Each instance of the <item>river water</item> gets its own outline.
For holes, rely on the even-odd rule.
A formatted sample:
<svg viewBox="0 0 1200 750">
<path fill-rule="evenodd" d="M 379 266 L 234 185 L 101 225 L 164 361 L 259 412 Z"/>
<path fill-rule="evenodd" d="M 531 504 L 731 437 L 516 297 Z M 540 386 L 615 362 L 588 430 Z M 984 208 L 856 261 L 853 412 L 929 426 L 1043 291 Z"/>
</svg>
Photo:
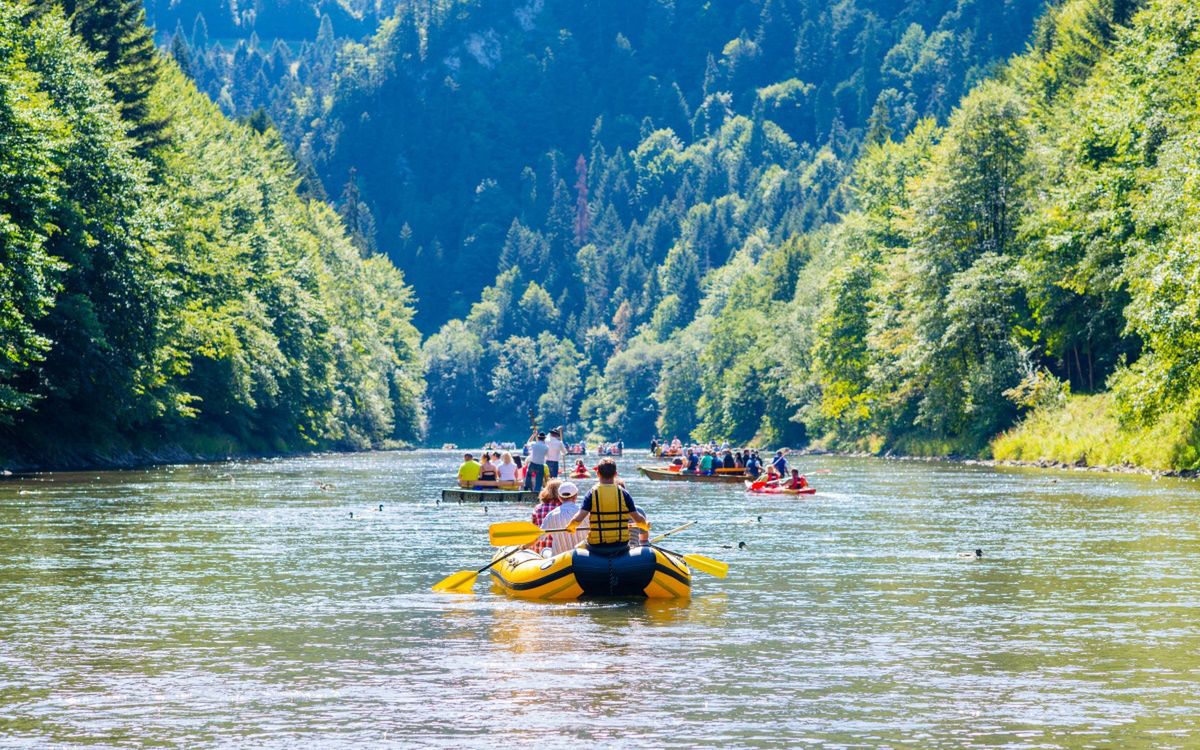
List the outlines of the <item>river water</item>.
<svg viewBox="0 0 1200 750">
<path fill-rule="evenodd" d="M 696 572 L 689 603 L 544 603 L 515 601 L 491 592 L 482 576 L 473 596 L 434 594 L 429 586 L 454 571 L 488 561 L 487 524 L 528 517 L 527 507 L 439 505 L 437 488 L 448 483 L 458 463 L 454 454 L 427 452 L 342 455 L 109 472 L 49 474 L 0 482 L 0 746 L 23 746 L 486 747 L 622 744 L 649 747 L 1180 748 L 1200 745 L 1200 485 L 1173 480 L 842 458 L 805 459 L 820 493 L 810 500 L 746 495 L 736 487 L 650 482 L 633 475 L 639 453 L 620 460 L 631 491 L 659 531 L 696 519 L 699 523 L 663 545 L 726 560 L 732 569 L 724 581 Z"/>
</svg>

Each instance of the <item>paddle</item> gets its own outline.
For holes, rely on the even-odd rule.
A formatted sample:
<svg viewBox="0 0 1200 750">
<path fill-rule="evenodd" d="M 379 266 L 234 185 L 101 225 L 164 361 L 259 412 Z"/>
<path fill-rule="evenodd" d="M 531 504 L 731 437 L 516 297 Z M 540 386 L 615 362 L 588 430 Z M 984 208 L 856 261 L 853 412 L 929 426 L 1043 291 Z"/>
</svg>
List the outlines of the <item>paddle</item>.
<svg viewBox="0 0 1200 750">
<path fill-rule="evenodd" d="M 532 544 L 544 534 L 553 533 L 566 533 L 568 529 L 542 529 L 531 522 L 521 521 L 501 522 L 492 524 L 489 528 L 489 543 L 495 546 L 520 545 Z M 697 521 L 691 521 L 655 537 L 650 542 L 657 542 L 673 534 L 695 525 Z"/>
<path fill-rule="evenodd" d="M 729 568 L 728 564 L 712 558 L 694 553 L 682 554 L 664 549 L 651 543 L 652 548 L 664 553 L 681 558 L 691 567 L 719 578 L 725 578 Z"/>
<path fill-rule="evenodd" d="M 539 539 L 543 534 L 554 533 L 566 533 L 568 529 L 542 529 L 532 522 L 524 521 L 516 521 L 512 522 L 501 522 L 493 524 L 489 527 L 489 543 L 494 546 L 521 545 L 531 544 Z"/>
<path fill-rule="evenodd" d="M 650 540 L 651 543 L 657 542 L 673 534 L 688 528 L 696 524 L 696 521 L 690 521 L 682 525 L 655 537 Z"/>
<path fill-rule="evenodd" d="M 431 588 L 434 592 L 442 592 L 469 593 L 476 582 L 478 575 L 486 571 L 498 563 L 521 550 L 521 546 L 491 562 L 477 571 L 464 570 L 453 574 L 440 581 Z"/>
</svg>

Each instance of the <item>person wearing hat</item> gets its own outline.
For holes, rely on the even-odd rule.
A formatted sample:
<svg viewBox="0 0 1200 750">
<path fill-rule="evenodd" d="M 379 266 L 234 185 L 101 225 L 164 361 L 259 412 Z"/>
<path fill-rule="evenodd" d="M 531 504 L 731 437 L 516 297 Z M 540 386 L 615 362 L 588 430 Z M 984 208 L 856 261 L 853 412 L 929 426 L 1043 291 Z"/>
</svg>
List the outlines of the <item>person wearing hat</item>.
<svg viewBox="0 0 1200 750">
<path fill-rule="evenodd" d="M 579 509 L 577 502 L 579 491 L 577 485 L 568 481 L 558 486 L 559 505 L 544 516 L 540 524 L 542 529 L 563 529 Z M 532 548 L 541 554 L 557 555 L 574 548 L 587 538 L 588 528 L 585 520 L 574 533 L 545 534 Z"/>
<path fill-rule="evenodd" d="M 565 455 L 566 451 L 566 447 L 561 439 L 561 429 L 557 428 L 551 430 L 545 441 L 547 448 L 546 462 L 549 470 L 549 477 L 554 478 L 559 476 L 560 463 Z"/>
<path fill-rule="evenodd" d="M 525 478 L 524 487 L 526 491 L 540 492 L 543 486 L 545 467 L 549 447 L 545 440 L 546 436 L 544 432 L 535 431 L 530 437 L 529 456 Z"/>
</svg>

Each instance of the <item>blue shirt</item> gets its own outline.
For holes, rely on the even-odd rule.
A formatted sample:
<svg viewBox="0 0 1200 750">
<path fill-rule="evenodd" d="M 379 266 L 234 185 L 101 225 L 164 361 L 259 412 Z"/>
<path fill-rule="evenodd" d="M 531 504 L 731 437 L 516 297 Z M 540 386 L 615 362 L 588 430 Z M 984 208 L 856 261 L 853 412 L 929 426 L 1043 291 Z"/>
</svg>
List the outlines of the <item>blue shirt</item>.
<svg viewBox="0 0 1200 750">
<path fill-rule="evenodd" d="M 550 447 L 543 440 L 539 440 L 532 443 L 529 447 L 529 459 L 531 463 L 544 464 Z"/>
</svg>

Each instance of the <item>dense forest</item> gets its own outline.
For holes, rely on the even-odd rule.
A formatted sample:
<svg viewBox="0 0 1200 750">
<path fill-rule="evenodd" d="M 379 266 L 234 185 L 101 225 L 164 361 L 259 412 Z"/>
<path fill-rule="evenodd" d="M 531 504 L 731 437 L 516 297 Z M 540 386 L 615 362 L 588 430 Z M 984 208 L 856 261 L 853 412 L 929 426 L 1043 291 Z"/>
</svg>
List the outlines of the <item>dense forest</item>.
<svg viewBox="0 0 1200 750">
<path fill-rule="evenodd" d="M 391 437 L 434 441 L 521 437 L 529 413 L 583 435 L 641 441 L 653 435 L 926 454 L 956 454 L 1185 468 L 1200 465 L 1200 322 L 1195 180 L 1200 11 L 1182 0 L 1077 0 L 980 3 L 951 0 L 619 0 L 529 0 L 516 4 L 471 0 L 376 3 L 261 0 L 209 10 L 194 3 L 150 3 L 162 51 L 144 104 L 120 96 L 121 64 L 89 56 L 75 39 L 103 52 L 76 15 L 72 39 L 106 118 L 120 126 L 110 150 L 136 167 L 110 169 L 133 186 L 102 193 L 132 209 L 57 200 L 83 177 L 64 149 L 8 145 L 46 185 L 6 187 L 0 199 L 38 204 L 5 213 L 6 253 L 22 260 L 3 322 L 15 342 L 0 372 L 2 407 L 19 434 L 56 434 L 60 414 L 124 435 L 207 427 L 246 441 L 366 445 Z M 43 139 L 77 138 L 45 67 L 26 53 L 5 64 L 36 96 L 10 99 Z M 80 218 L 56 215 L 83 204 L 107 230 L 117 215 L 132 228 L 101 274 L 78 258 Z M 99 355 L 122 358 L 74 395 L 62 369 Z M 66 23 L 52 12 L 27 29 L 10 13 L 13 45 Z M 121 320 L 149 321 L 107 332 L 104 306 L 121 304 Z M 14 145 L 30 137 L 9 114 Z M 26 112 L 43 101 L 57 119 Z M 199 208 L 230 203 L 218 219 Z"/>
<path fill-rule="evenodd" d="M 81 3 L 50 1 L 0 4 L 0 402 L 0 458 L 7 464 L 69 465 L 177 454 L 222 456 L 235 451 L 284 451 L 322 447 L 361 447 L 420 437 L 423 382 L 410 288 L 387 258 L 361 253 L 332 208 L 299 196 L 296 165 L 275 130 L 230 122 L 156 47 L 139 2 L 116 0 Z"/>
<path fill-rule="evenodd" d="M 961 95 L 1025 42 L 1041 2 L 989 4 L 764 0 L 718 3 L 629 0 L 617 4 L 536 0 L 516 6 L 485 1 L 403 5 L 366 44 L 339 37 L 332 19 L 323 18 L 307 42 L 261 41 L 257 29 L 235 43 L 208 41 L 203 16 L 162 39 L 204 89 L 231 114 L 274 120 L 304 165 L 312 189 L 334 200 L 360 246 L 389 253 L 415 287 L 430 376 L 429 407 L 433 437 L 482 436 L 523 423 L 530 408 L 543 420 L 640 440 L 653 432 L 660 413 L 658 351 L 626 350 L 637 332 L 651 329 L 662 340 L 696 318 L 706 276 L 736 259 L 749 242 L 763 252 L 835 218 L 849 206 L 845 180 L 863 141 L 907 133 L 923 118 L 944 119 Z M 779 412 L 780 439 L 802 439 L 803 426 Z M 791 297 L 788 280 L 774 294 Z"/>
</svg>

